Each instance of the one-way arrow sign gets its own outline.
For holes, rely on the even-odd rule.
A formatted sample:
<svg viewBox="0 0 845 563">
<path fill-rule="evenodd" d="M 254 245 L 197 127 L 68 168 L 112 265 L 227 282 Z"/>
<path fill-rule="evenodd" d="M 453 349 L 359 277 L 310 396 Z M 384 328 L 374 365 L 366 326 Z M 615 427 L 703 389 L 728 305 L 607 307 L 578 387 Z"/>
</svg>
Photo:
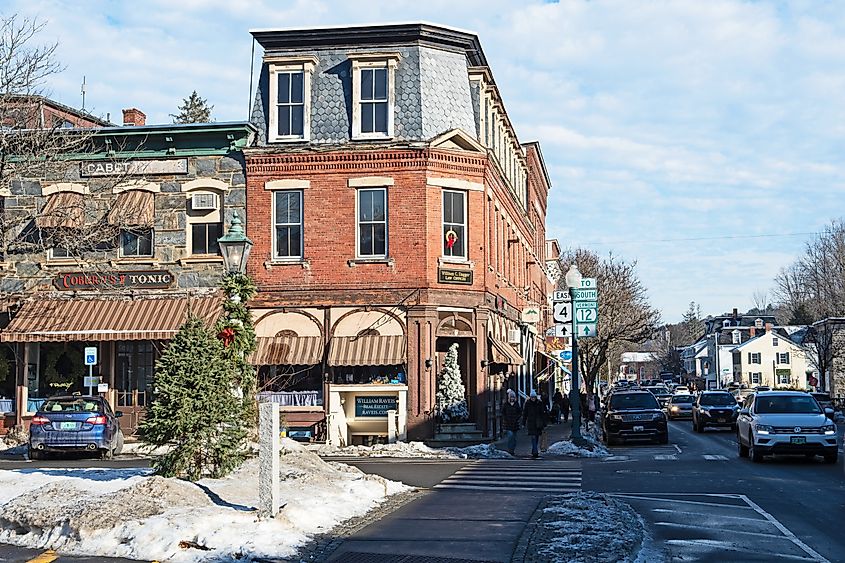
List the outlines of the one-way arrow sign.
<svg viewBox="0 0 845 563">
<path fill-rule="evenodd" d="M 594 323 L 587 324 L 579 324 L 577 327 L 578 337 L 593 337 L 597 336 L 597 325 Z"/>
</svg>

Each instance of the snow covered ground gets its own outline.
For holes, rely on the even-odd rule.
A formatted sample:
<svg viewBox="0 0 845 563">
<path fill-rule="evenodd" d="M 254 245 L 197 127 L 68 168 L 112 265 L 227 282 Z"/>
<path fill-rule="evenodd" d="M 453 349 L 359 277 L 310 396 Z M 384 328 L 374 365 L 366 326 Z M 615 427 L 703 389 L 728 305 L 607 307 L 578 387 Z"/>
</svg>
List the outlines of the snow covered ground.
<svg viewBox="0 0 845 563">
<path fill-rule="evenodd" d="M 408 458 L 453 459 L 508 458 L 513 457 L 506 452 L 498 449 L 491 444 L 482 444 L 459 448 L 455 447 L 439 448 L 431 448 L 420 442 L 398 442 L 393 444 L 382 444 L 371 446 L 350 446 L 338 448 L 327 445 L 312 447 L 312 451 L 323 456 L 389 457 Z"/>
<path fill-rule="evenodd" d="M 282 439 L 284 453 L 281 460 L 281 491 L 283 508 L 276 519 L 259 521 L 255 508 L 258 502 L 258 462 L 252 458 L 227 478 L 203 480 L 196 484 L 153 476 L 148 469 L 25 469 L 0 472 L 0 542 L 39 548 L 51 548 L 71 553 L 170 561 L 175 563 L 201 561 L 248 561 L 255 557 L 289 557 L 314 534 L 327 531 L 344 520 L 366 513 L 390 495 L 410 489 L 406 485 L 363 473 L 357 469 L 343 464 L 327 463 L 292 440 Z"/>
<path fill-rule="evenodd" d="M 553 563 L 606 562 L 632 562 L 641 560 L 638 556 L 643 544 L 645 535 L 643 522 L 629 505 L 599 493 L 579 493 L 555 498 L 548 502 L 538 522 L 538 528 L 533 534 L 531 548 L 537 555 L 536 559 Z"/>
<path fill-rule="evenodd" d="M 26 443 L 21 443 L 21 441 L 8 436 L 0 436 L 0 455 L 21 455 L 25 453 L 27 449 Z"/>
<path fill-rule="evenodd" d="M 586 458 L 598 458 L 611 456 L 611 454 L 601 441 L 601 431 L 597 425 L 593 425 L 589 430 L 582 433 L 583 437 L 589 445 L 587 448 L 577 446 L 572 441 L 568 440 L 553 443 L 547 451 L 552 454 Z"/>
</svg>

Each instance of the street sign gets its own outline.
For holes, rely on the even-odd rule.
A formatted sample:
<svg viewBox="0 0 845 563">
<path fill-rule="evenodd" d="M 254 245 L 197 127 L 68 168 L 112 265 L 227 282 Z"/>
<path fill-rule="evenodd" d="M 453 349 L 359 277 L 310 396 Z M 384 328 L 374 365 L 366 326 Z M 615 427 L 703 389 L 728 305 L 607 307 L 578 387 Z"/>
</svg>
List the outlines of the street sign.
<svg viewBox="0 0 845 563">
<path fill-rule="evenodd" d="M 92 366 L 97 364 L 97 347 L 85 347 L 84 351 L 85 361 L 85 366 Z"/>
<path fill-rule="evenodd" d="M 568 323 L 564 324 L 558 324 L 554 325 L 552 334 L 546 334 L 557 338 L 562 338 L 567 337 L 571 335 L 571 325 Z"/>
<path fill-rule="evenodd" d="M 580 289 L 597 289 L 597 283 L 596 278 L 582 278 L 580 285 Z"/>
<path fill-rule="evenodd" d="M 597 301 L 598 295 L 597 289 L 574 289 L 573 294 L 574 300 L 579 301 Z"/>
<path fill-rule="evenodd" d="M 553 296 L 553 302 L 567 302 L 571 301 L 571 297 L 568 291 L 554 291 Z"/>
<path fill-rule="evenodd" d="M 598 301 L 575 301 L 574 304 L 574 310 L 583 309 L 598 309 Z"/>
<path fill-rule="evenodd" d="M 99 385 L 99 380 L 100 380 L 99 376 L 83 376 L 83 385 L 87 387 L 94 387 Z"/>
<path fill-rule="evenodd" d="M 572 302 L 555 302 L 553 305 L 553 320 L 557 323 L 570 323 L 572 319 Z"/>
<path fill-rule="evenodd" d="M 572 358 L 572 352 L 571 348 L 566 350 L 562 350 L 559 354 L 559 358 L 565 362 L 571 362 Z"/>
<path fill-rule="evenodd" d="M 580 324 L 595 324 L 597 321 L 597 309 L 579 309 L 575 311 L 576 323 Z"/>
<path fill-rule="evenodd" d="M 585 337 L 593 337 L 597 336 L 597 326 L 594 322 L 590 324 L 581 324 L 577 325 L 578 338 Z"/>
</svg>

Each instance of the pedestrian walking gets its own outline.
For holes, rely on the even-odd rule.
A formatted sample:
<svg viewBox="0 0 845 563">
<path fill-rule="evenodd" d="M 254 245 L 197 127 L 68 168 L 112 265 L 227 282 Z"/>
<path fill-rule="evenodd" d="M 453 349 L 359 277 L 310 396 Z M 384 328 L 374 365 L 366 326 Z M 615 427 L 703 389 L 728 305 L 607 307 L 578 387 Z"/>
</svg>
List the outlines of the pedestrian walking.
<svg viewBox="0 0 845 563">
<path fill-rule="evenodd" d="M 514 456 L 517 440 L 517 432 L 519 427 L 522 411 L 516 399 L 516 394 L 512 389 L 508 389 L 507 394 L 507 400 L 502 409 L 503 427 L 507 437 L 507 452 Z"/>
<path fill-rule="evenodd" d="M 529 399 L 524 405 L 522 418 L 523 424 L 526 428 L 527 432 L 531 437 L 532 443 L 532 458 L 539 458 L 539 442 L 548 420 L 548 409 L 546 405 L 538 399 L 536 391 L 532 390 Z"/>
<path fill-rule="evenodd" d="M 588 423 L 592 423 L 595 425 L 596 414 L 598 409 L 597 396 L 593 393 L 589 393 L 587 396 L 587 403 Z"/>
<path fill-rule="evenodd" d="M 556 389 L 552 399 L 553 407 L 553 414 L 555 419 L 555 423 L 558 424 L 561 422 L 561 417 L 563 409 L 562 403 L 563 401 L 563 396 L 559 388 Z"/>
<path fill-rule="evenodd" d="M 563 419 L 563 423 L 568 422 L 571 407 L 571 403 L 568 395 L 562 395 L 561 406 L 561 412 Z"/>
</svg>

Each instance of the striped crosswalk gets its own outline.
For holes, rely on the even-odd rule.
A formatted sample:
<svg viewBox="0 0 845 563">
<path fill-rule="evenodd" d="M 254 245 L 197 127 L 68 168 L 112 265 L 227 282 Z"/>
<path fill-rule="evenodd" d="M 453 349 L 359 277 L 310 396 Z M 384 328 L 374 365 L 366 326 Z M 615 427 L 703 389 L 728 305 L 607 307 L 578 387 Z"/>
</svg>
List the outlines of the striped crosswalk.
<svg viewBox="0 0 845 563">
<path fill-rule="evenodd" d="M 435 486 L 434 489 L 453 489 L 475 491 L 490 491 L 507 493 L 520 492 L 543 494 L 557 494 L 577 492 L 581 490 L 581 464 L 579 462 L 542 460 L 481 460 L 465 466 Z"/>
<path fill-rule="evenodd" d="M 728 461 L 730 458 L 724 455 L 710 454 L 683 456 L 679 454 L 662 454 L 644 453 L 639 455 L 613 455 L 602 459 L 603 462 L 622 462 L 636 460 L 650 459 L 656 461 L 677 461 L 683 459 L 688 461 L 692 459 L 702 459 L 706 461 Z"/>
</svg>

